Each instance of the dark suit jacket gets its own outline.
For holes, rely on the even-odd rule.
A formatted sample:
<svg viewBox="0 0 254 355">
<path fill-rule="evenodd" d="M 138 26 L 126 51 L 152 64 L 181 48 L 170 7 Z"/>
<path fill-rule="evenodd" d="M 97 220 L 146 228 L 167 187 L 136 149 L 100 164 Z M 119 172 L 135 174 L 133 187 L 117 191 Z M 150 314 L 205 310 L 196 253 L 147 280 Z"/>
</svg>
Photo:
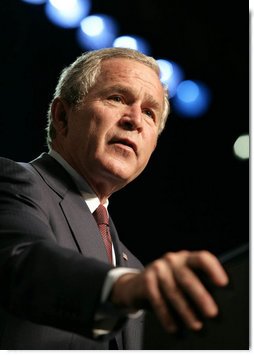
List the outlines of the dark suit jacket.
<svg viewBox="0 0 254 355">
<path fill-rule="evenodd" d="M 4 158 L 0 159 L 0 337 L 0 349 L 36 350 L 49 349 L 108 349 L 109 343 L 108 339 L 101 341 L 93 339 L 92 331 L 94 324 L 94 315 L 100 304 L 99 298 L 106 275 L 111 268 L 107 261 L 107 255 L 96 223 L 87 206 L 69 175 L 58 162 L 45 153 L 30 163 L 18 163 Z M 128 320 L 116 335 L 117 341 L 120 349 L 140 349 L 142 340 L 142 317 L 134 320 Z M 116 253 L 117 265 L 128 267 L 143 268 L 140 263 L 120 241 L 111 219 L 110 226 Z M 123 259 L 123 253 L 127 254 L 128 260 Z"/>
</svg>

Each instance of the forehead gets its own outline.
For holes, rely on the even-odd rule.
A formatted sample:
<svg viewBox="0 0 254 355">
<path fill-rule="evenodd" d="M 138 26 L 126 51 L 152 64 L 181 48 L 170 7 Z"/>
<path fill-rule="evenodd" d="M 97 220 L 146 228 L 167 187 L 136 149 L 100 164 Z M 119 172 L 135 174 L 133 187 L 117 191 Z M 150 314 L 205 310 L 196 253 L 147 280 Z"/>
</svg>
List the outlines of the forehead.
<svg viewBox="0 0 254 355">
<path fill-rule="evenodd" d="M 110 58 L 102 61 L 101 66 L 100 76 L 102 76 L 105 78 L 115 79 L 115 80 L 119 77 L 139 77 L 143 80 L 146 76 L 150 80 L 156 82 L 160 82 L 157 74 L 152 68 L 145 64 L 137 61 L 133 59 L 125 58 Z"/>
<path fill-rule="evenodd" d="M 100 88 L 113 85 L 118 84 L 130 86 L 135 90 L 144 92 L 148 93 L 153 96 L 156 96 L 157 100 L 164 100 L 164 90 L 159 78 L 158 74 L 150 67 L 142 63 L 132 59 L 124 58 L 110 58 L 102 61 L 100 74 L 97 79 L 97 84 L 94 86 L 100 86 Z"/>
</svg>

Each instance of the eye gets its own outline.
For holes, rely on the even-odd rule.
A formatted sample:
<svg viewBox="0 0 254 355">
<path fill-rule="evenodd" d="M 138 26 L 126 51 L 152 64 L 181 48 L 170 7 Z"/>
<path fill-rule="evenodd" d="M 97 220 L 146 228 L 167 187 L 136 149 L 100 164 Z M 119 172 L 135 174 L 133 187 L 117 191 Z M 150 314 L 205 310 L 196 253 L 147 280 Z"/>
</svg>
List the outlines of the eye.
<svg viewBox="0 0 254 355">
<path fill-rule="evenodd" d="M 143 112 L 149 117 L 154 118 L 154 115 L 153 111 L 152 111 L 149 109 L 144 109 Z"/>
<path fill-rule="evenodd" d="M 114 101 L 117 102 L 123 102 L 123 100 L 121 96 L 118 95 L 114 95 L 109 98 L 109 99 Z"/>
</svg>

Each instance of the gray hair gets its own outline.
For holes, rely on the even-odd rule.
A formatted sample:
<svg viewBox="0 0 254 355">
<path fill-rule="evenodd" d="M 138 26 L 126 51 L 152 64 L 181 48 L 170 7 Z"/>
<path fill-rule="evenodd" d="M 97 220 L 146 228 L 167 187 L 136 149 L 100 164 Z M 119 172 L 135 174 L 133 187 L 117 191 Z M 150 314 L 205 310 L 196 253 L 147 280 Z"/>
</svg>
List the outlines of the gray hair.
<svg viewBox="0 0 254 355">
<path fill-rule="evenodd" d="M 115 57 L 124 58 L 128 58 L 144 64 L 154 70 L 160 78 L 160 70 L 156 60 L 152 57 L 147 56 L 142 53 L 132 49 L 122 48 L 106 48 L 104 49 L 96 50 L 84 53 L 80 56 L 70 65 L 61 72 L 53 97 L 48 110 L 48 120 L 46 129 L 47 135 L 47 143 L 49 148 L 51 147 L 52 141 L 56 136 L 56 131 L 53 125 L 52 115 L 51 110 L 52 104 L 55 98 L 59 97 L 69 104 L 75 107 L 82 103 L 84 97 L 88 94 L 89 90 L 93 87 L 100 72 L 102 61 L 108 59 Z M 163 84 L 164 90 L 164 108 L 160 122 L 159 133 L 161 133 L 165 126 L 168 115 L 170 110 L 167 87 Z"/>
</svg>

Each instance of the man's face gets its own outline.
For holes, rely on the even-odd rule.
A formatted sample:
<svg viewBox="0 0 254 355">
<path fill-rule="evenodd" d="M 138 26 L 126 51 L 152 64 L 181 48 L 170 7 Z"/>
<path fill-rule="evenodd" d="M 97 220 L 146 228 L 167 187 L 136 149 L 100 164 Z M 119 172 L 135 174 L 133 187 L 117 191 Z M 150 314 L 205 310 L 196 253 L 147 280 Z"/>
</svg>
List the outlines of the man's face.
<svg viewBox="0 0 254 355">
<path fill-rule="evenodd" d="M 66 160 L 86 179 L 96 192 L 106 189 L 108 195 L 122 187 L 132 180 L 141 173 L 147 164 L 157 142 L 159 125 L 163 109 L 164 95 L 163 89 L 159 79 L 154 71 L 147 66 L 133 60 L 118 58 L 112 58 L 102 62 L 102 67 L 97 81 L 78 109 L 70 108 L 66 110 L 67 125 L 65 133 L 60 136 L 61 153 Z"/>
</svg>

